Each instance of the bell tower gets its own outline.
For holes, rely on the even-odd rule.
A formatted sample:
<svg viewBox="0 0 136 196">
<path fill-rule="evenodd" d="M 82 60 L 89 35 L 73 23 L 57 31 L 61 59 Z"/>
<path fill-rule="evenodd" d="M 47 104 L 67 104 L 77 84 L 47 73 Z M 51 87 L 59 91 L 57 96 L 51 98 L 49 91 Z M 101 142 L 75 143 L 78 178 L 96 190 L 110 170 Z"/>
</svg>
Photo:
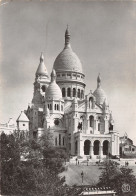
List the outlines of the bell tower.
<svg viewBox="0 0 136 196">
<path fill-rule="evenodd" d="M 41 130 L 43 127 L 43 121 L 44 123 L 43 117 L 44 101 L 47 87 L 48 87 L 50 81 L 49 78 L 48 73 L 46 67 L 44 63 L 44 57 L 42 53 L 40 57 L 40 62 L 35 75 L 34 89 L 33 98 L 31 103 L 28 107 L 26 114 L 29 120 L 29 124 L 30 136 L 31 138 L 35 138 L 36 139 L 41 131 Z"/>
</svg>

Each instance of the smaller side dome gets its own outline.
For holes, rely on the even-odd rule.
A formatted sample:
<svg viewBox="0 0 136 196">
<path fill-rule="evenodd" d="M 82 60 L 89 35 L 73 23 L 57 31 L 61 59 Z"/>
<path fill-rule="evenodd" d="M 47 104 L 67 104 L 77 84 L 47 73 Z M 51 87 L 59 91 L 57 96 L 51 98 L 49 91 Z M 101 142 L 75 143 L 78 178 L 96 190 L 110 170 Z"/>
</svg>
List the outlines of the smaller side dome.
<svg viewBox="0 0 136 196">
<path fill-rule="evenodd" d="M 96 98 L 96 102 L 98 105 L 102 105 L 103 104 L 106 99 L 107 101 L 107 97 L 104 91 L 101 87 L 101 78 L 99 73 L 97 80 L 97 88 L 93 93 L 93 94 Z"/>
<path fill-rule="evenodd" d="M 45 98 L 49 100 L 51 99 L 58 100 L 62 99 L 62 93 L 60 88 L 56 83 L 56 73 L 54 69 L 53 70 L 51 74 L 51 82 L 48 87 L 47 89 Z"/>
<path fill-rule="evenodd" d="M 43 76 L 48 76 L 48 73 L 46 67 L 44 63 L 44 57 L 42 53 L 41 53 L 39 66 L 38 67 L 36 72 L 36 76 L 40 76 L 38 75 Z"/>
</svg>

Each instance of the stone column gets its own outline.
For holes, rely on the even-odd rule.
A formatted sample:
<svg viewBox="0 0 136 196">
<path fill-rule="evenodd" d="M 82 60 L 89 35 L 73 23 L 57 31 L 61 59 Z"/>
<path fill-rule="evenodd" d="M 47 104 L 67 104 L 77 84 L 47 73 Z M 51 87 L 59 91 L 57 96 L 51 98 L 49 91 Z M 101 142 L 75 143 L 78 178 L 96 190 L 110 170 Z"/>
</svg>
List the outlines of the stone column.
<svg viewBox="0 0 136 196">
<path fill-rule="evenodd" d="M 90 145 L 90 155 L 92 160 L 94 153 L 94 149 L 93 151 L 94 146 L 92 145 Z"/>
<path fill-rule="evenodd" d="M 67 97 L 67 86 L 65 89 L 65 97 Z"/>
<path fill-rule="evenodd" d="M 70 96 L 72 99 L 73 95 L 73 87 L 71 87 L 71 92 Z"/>
<path fill-rule="evenodd" d="M 101 144 L 99 147 L 99 155 L 101 159 L 103 156 L 103 146 Z"/>
<path fill-rule="evenodd" d="M 87 120 L 87 128 L 88 130 L 90 126 L 90 122 L 88 118 Z"/>
<path fill-rule="evenodd" d="M 78 143 L 78 155 L 80 156 L 84 156 L 84 144 L 83 140 L 79 138 Z"/>
</svg>

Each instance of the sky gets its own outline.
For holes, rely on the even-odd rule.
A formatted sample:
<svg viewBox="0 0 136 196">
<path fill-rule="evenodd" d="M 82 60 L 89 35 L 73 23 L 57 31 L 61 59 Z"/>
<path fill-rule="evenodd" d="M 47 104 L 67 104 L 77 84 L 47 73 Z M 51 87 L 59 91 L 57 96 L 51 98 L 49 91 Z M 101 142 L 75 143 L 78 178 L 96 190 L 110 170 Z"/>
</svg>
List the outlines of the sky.
<svg viewBox="0 0 136 196">
<path fill-rule="evenodd" d="M 21 111 L 27 108 L 33 97 L 33 85 L 35 78 L 35 73 L 38 66 L 41 52 L 43 52 L 47 69 L 50 75 L 56 56 L 62 51 L 64 44 L 64 34 L 68 23 L 71 36 L 71 43 L 73 51 L 77 54 L 82 63 L 85 76 L 86 88 L 86 95 L 90 90 L 95 91 L 97 84 L 97 77 L 100 72 L 102 80 L 102 86 L 107 96 L 110 108 L 112 112 L 115 123 L 115 129 L 119 132 L 121 136 L 126 132 L 136 145 L 136 2 L 132 1 L 79 1 L 61 1 L 57 0 L 47 1 L 39 1 L 33 0 L 31 1 L 17 0 L 12 1 L 6 0 L 0 3 L 0 91 L 0 122 L 7 122 L 10 117 L 16 120 Z"/>
</svg>

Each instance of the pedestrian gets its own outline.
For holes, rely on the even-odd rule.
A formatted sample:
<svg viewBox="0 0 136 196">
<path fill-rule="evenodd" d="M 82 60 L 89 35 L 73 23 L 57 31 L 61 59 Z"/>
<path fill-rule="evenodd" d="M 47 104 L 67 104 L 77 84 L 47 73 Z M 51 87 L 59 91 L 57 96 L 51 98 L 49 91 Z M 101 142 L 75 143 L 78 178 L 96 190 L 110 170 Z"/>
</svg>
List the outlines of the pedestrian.
<svg viewBox="0 0 136 196">
<path fill-rule="evenodd" d="M 77 164 L 78 159 L 76 157 L 76 166 Z"/>
</svg>

